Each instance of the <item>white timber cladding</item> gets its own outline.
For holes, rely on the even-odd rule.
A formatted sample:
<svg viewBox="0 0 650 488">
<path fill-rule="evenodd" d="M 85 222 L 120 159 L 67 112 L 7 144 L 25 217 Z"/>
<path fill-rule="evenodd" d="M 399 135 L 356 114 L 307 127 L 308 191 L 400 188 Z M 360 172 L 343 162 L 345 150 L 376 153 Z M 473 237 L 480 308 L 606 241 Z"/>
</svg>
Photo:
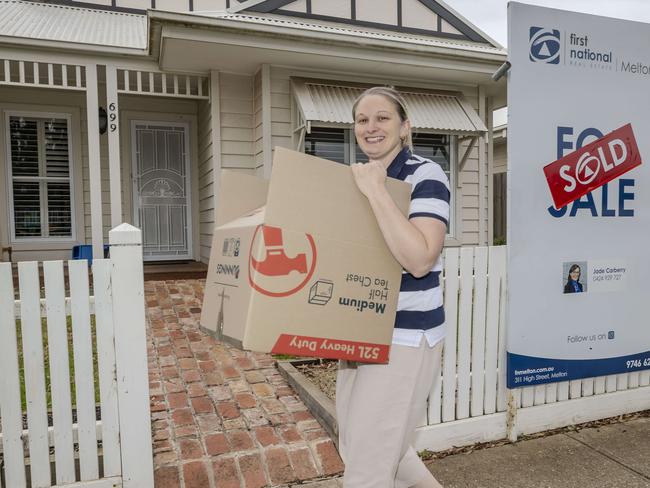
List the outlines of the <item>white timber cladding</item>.
<svg viewBox="0 0 650 488">
<path fill-rule="evenodd" d="M 375 0 L 356 0 L 356 17 L 358 20 L 393 25 L 397 25 L 397 13 L 396 2 L 392 1 L 388 2 L 378 2 Z"/>
<path fill-rule="evenodd" d="M 264 117 L 263 110 L 264 106 L 263 99 L 263 76 L 261 68 L 255 75 L 253 82 L 253 112 L 254 116 L 253 119 L 254 129 L 253 133 L 254 141 L 255 168 L 257 173 L 263 173 L 264 159 L 264 132 L 263 123 Z"/>
<path fill-rule="evenodd" d="M 215 223 L 215 185 L 214 181 L 216 160 L 213 156 L 212 122 L 211 101 L 200 101 L 198 105 L 198 124 L 197 131 L 198 148 L 199 210 L 199 259 L 205 263 L 209 261 L 213 230 Z"/>
<path fill-rule="evenodd" d="M 292 147 L 292 113 L 291 109 L 292 99 L 291 93 L 290 80 L 285 71 L 276 69 L 271 69 L 271 129 L 272 147 L 279 146 L 295 150 L 296 146 Z"/>
<path fill-rule="evenodd" d="M 139 9 L 145 10 L 152 7 L 151 0 L 116 0 L 116 6 L 124 8 L 128 8 Z M 99 3 L 100 0 L 95 0 L 95 3 Z M 108 0 L 103 0 L 104 2 Z"/>
<path fill-rule="evenodd" d="M 282 10 L 286 10 L 290 11 L 306 13 L 307 11 L 307 0 L 299 0 L 291 3 L 283 7 L 282 6 Z M 312 1 L 312 12 L 313 10 L 314 4 L 313 0 Z"/>
<path fill-rule="evenodd" d="M 493 154 L 494 162 L 493 173 L 502 173 L 507 171 L 507 145 L 505 139 L 499 139 L 495 138 L 494 143 L 494 152 Z"/>
<path fill-rule="evenodd" d="M 272 118 L 271 109 L 272 105 L 271 96 L 271 73 L 270 66 L 266 64 L 261 68 L 262 80 L 262 124 L 263 146 L 263 152 L 264 156 L 263 163 L 262 176 L 270 180 L 272 163 L 272 150 L 273 146 L 272 142 L 271 123 Z"/>
<path fill-rule="evenodd" d="M 442 19 L 441 26 L 441 32 L 455 34 L 462 35 L 462 33 L 455 28 L 446 21 Z"/>
<path fill-rule="evenodd" d="M 405 27 L 415 28 L 427 30 L 437 30 L 437 26 L 438 16 L 418 0 L 402 0 L 402 25 Z"/>
<path fill-rule="evenodd" d="M 206 11 L 225 10 L 227 6 L 227 0 L 193 0 L 194 11 Z"/>
<path fill-rule="evenodd" d="M 505 173 L 508 168 L 508 156 L 506 153 L 508 139 L 508 130 L 505 125 L 502 125 L 494 128 L 494 155 L 493 153 L 494 162 L 493 173 Z"/>
<path fill-rule="evenodd" d="M 311 0 L 311 10 L 312 14 L 330 16 L 342 18 L 351 18 L 351 4 L 350 0 Z M 388 4 L 391 2 L 382 2 L 381 5 Z"/>
<path fill-rule="evenodd" d="M 221 169 L 240 169 L 254 175 L 257 168 L 255 154 L 255 140 L 254 83 L 254 76 L 225 73 L 220 73 L 220 105 L 221 127 Z"/>
<path fill-rule="evenodd" d="M 488 115 L 486 118 L 488 123 L 487 144 L 486 143 L 487 159 L 486 183 L 487 193 L 486 197 L 487 219 L 488 223 L 487 228 L 487 245 L 491 245 L 494 241 L 494 232 L 495 224 L 494 213 L 495 213 L 494 196 L 493 169 L 494 165 L 493 155 L 494 151 L 494 144 L 493 117 Z M 494 99 L 488 96 L 486 107 L 486 114 L 494 114 Z"/>
<path fill-rule="evenodd" d="M 155 8 L 160 10 L 171 11 L 185 12 L 189 10 L 190 5 L 188 0 L 156 0 L 155 4 Z"/>
<path fill-rule="evenodd" d="M 485 245 L 488 243 L 487 232 L 489 226 L 488 207 L 489 209 L 487 196 L 488 192 L 488 155 L 487 133 L 482 133 L 478 139 L 479 159 L 479 245 Z M 486 120 L 486 113 L 492 113 L 491 111 L 487 112 L 487 99 L 485 95 L 485 90 L 482 86 L 478 88 L 479 108 L 479 116 Z"/>
</svg>

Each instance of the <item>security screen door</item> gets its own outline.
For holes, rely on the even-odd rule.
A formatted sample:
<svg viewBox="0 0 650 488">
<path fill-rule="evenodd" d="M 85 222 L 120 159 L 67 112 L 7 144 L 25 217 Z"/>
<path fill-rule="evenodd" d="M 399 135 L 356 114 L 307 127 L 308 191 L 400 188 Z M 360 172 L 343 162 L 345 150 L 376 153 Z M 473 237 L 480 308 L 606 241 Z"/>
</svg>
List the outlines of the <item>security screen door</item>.
<svg viewBox="0 0 650 488">
<path fill-rule="evenodd" d="M 189 128 L 187 124 L 132 121 L 134 218 L 136 225 L 142 229 L 144 259 L 150 261 L 187 259 L 192 257 L 191 230 L 189 160 Z"/>
</svg>

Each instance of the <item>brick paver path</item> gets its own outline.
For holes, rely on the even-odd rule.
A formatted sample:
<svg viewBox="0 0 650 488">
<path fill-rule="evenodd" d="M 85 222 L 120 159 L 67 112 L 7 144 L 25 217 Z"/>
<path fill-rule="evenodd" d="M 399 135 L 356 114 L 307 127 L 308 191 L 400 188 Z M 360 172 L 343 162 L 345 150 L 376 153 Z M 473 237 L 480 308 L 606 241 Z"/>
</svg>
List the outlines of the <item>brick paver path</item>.
<svg viewBox="0 0 650 488">
<path fill-rule="evenodd" d="M 155 478 L 157 488 L 226 488 L 280 486 L 311 479 L 329 477 L 342 471 L 343 465 L 332 441 L 279 373 L 271 356 L 241 351 L 220 342 L 198 329 L 203 293 L 204 280 L 178 280 L 174 281 L 150 281 L 145 283 L 148 323 L 148 349 Z"/>
</svg>

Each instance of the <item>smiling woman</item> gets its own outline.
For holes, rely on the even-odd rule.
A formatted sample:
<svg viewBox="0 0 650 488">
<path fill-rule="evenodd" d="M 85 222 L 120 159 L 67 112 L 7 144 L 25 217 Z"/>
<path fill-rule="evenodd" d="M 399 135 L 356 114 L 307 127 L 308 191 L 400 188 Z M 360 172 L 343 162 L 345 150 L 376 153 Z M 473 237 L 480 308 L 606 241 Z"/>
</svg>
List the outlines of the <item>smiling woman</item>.
<svg viewBox="0 0 650 488">
<path fill-rule="evenodd" d="M 412 154 L 411 125 L 402 96 L 393 88 L 375 87 L 362 92 L 353 106 L 355 140 L 369 161 L 364 164 L 351 164 L 352 172 L 358 188 L 368 200 L 388 248 L 403 269 L 389 364 L 364 364 L 341 361 L 337 378 L 336 405 L 339 428 L 339 448 L 345 464 L 344 487 L 434 488 L 441 486 L 420 460 L 412 444 L 415 427 L 423 415 L 427 397 L 434 377 L 439 374 L 444 324 L 444 313 L 439 282 L 441 267 L 440 257 L 449 216 L 449 182 L 443 170 L 437 163 Z M 412 183 L 411 202 L 408 218 L 402 214 L 386 190 L 385 181 L 388 176 Z"/>
</svg>

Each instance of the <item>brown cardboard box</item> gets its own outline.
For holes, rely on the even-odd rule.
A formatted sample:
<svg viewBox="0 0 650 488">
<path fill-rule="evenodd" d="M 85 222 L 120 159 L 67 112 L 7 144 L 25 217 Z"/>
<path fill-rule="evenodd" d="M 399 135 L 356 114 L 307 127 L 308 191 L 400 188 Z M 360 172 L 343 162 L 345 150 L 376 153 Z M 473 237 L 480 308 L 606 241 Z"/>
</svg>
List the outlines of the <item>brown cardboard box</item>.
<svg viewBox="0 0 650 488">
<path fill-rule="evenodd" d="M 214 234 L 201 321 L 203 328 L 245 349 L 257 351 L 371 362 L 387 362 L 401 278 L 401 268 L 388 250 L 366 198 L 357 189 L 349 167 L 281 148 L 276 148 L 266 205 L 218 227 Z M 263 197 L 264 185 L 223 172 L 222 188 L 231 183 L 235 187 L 228 190 L 232 198 L 243 194 L 250 200 L 244 207 L 259 203 Z M 387 188 L 404 214 L 408 211 L 411 185 L 388 178 Z M 245 210 L 239 201 L 235 207 Z"/>
</svg>

